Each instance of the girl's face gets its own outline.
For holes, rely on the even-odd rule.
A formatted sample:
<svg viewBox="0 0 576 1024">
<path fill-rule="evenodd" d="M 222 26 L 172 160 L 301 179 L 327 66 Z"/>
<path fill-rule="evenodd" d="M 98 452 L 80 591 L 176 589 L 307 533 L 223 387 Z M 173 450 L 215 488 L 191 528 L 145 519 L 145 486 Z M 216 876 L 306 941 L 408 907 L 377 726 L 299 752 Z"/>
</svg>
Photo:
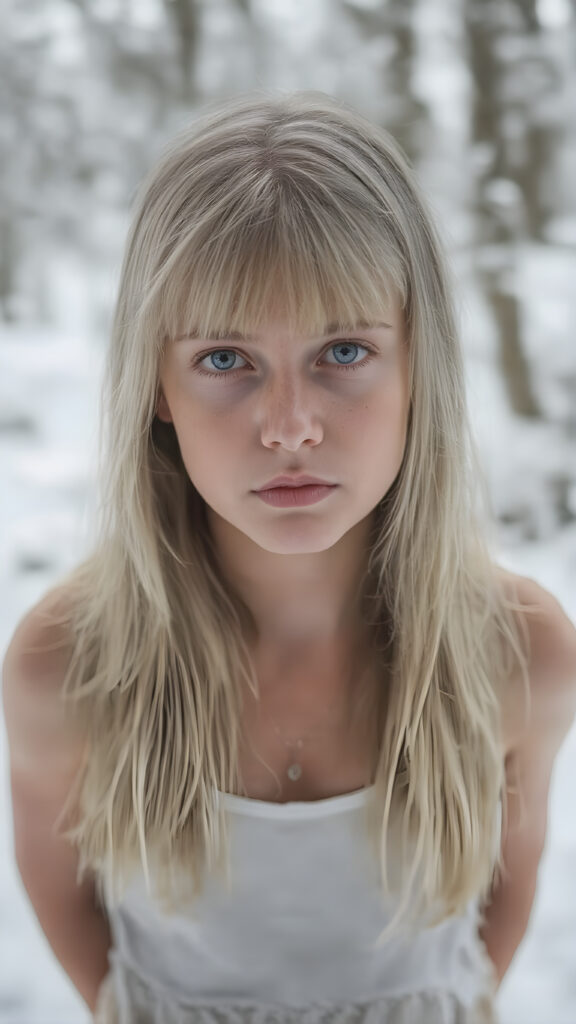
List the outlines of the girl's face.
<svg viewBox="0 0 576 1024">
<path fill-rule="evenodd" d="M 409 402 L 409 374 L 403 315 L 398 305 L 392 306 L 380 325 L 357 327 L 315 338 L 289 334 L 281 318 L 269 320 L 259 336 L 214 339 L 188 336 L 167 342 L 160 373 L 161 391 L 156 414 L 164 421 L 173 423 L 188 476 L 213 513 L 267 551 L 283 554 L 311 553 L 328 549 L 369 515 L 389 489 L 399 471 L 405 447 Z M 276 507 L 267 504 L 255 493 L 272 478 L 282 473 L 306 473 L 336 485 L 322 500 L 306 506 Z"/>
</svg>

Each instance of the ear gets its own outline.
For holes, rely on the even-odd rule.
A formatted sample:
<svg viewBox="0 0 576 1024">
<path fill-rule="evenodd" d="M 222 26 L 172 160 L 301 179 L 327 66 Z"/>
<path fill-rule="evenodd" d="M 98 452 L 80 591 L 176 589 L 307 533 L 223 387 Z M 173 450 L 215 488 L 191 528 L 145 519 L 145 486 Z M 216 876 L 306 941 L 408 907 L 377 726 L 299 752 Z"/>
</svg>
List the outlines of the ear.
<svg viewBox="0 0 576 1024">
<path fill-rule="evenodd" d="M 157 402 L 156 410 L 156 414 L 161 421 L 168 423 L 172 422 L 172 416 L 166 399 L 162 391 L 160 390 Z"/>
</svg>

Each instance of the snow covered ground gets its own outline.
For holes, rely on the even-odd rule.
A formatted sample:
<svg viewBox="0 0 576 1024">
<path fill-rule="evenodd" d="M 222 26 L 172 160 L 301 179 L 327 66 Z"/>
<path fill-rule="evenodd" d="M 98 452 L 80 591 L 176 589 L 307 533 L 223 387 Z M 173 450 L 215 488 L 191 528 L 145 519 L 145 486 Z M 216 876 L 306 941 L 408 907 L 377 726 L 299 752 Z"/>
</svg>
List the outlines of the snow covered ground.
<svg viewBox="0 0 576 1024">
<path fill-rule="evenodd" d="M 83 551 L 83 530 L 90 516 L 96 436 L 98 388 L 102 362 L 102 342 L 82 328 L 13 327 L 0 334 L 0 477 L 3 486 L 0 508 L 0 655 L 20 616 Z M 550 512 L 549 475 L 554 462 L 574 459 L 557 428 L 546 424 L 528 428 L 509 414 L 483 327 L 484 311 L 471 291 L 465 305 L 470 406 L 486 460 L 497 509 L 528 507 L 533 511 L 537 540 L 521 541 L 513 533 L 503 534 L 500 561 L 514 571 L 535 578 L 556 595 L 576 623 L 576 523 L 559 527 Z M 498 1001 L 503 1024 L 573 1024 L 576 1020 L 576 888 L 574 882 L 576 835 L 573 789 L 576 766 L 576 732 L 573 728 L 558 758 L 551 788 L 548 838 L 529 930 L 502 986 Z M 14 864 L 5 730 L 0 722 L 0 1024 L 84 1024 L 90 1019 L 85 1007 L 56 960 L 35 917 Z M 523 286 L 529 291 L 531 278 L 538 277 L 542 296 L 542 275 L 548 273 L 549 287 L 559 292 L 538 306 L 537 331 L 546 329 L 546 348 L 535 329 L 529 338 L 536 382 L 546 408 L 559 397 L 553 390 L 562 374 L 574 373 L 574 355 L 568 347 L 569 330 L 557 329 L 558 309 L 570 316 L 567 256 L 559 277 L 542 254 L 527 254 Z"/>
</svg>

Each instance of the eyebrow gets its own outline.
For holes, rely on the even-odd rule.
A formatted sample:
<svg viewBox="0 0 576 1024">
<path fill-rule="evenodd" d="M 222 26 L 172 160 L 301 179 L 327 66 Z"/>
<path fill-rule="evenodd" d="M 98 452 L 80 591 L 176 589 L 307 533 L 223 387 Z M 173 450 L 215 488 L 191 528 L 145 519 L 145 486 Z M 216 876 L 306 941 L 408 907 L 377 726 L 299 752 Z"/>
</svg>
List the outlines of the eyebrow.
<svg viewBox="0 0 576 1024">
<path fill-rule="evenodd" d="M 226 329 L 201 334 L 198 328 L 192 328 L 184 335 L 178 336 L 175 341 L 205 340 L 212 341 L 258 342 L 258 337 L 250 334 L 245 335 L 237 331 Z M 348 325 L 337 322 L 327 325 L 323 334 L 317 337 L 311 336 L 308 340 L 318 340 L 339 333 L 343 333 L 352 331 L 382 328 L 392 329 L 392 325 L 383 322 L 379 323 L 371 323 L 360 321 L 354 325 Z"/>
</svg>

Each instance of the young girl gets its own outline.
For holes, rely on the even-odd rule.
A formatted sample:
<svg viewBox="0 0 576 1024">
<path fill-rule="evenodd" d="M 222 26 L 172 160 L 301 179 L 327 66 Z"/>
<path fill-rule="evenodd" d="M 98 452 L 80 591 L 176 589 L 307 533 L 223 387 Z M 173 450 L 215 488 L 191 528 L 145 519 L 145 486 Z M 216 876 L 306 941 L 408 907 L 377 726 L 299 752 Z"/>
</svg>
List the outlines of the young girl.
<svg viewBox="0 0 576 1024">
<path fill-rule="evenodd" d="M 531 580 L 506 574 L 488 555 L 489 516 L 466 416 L 462 361 L 439 243 L 410 168 L 388 133 L 338 101 L 318 93 L 249 96 L 209 107 L 177 138 L 141 189 L 127 246 L 106 373 L 100 528 L 93 553 L 19 623 L 4 663 L 4 703 L 10 746 L 16 859 L 23 880 L 53 950 L 100 1024 L 301 1023 L 448 1024 L 495 1021 L 494 995 L 527 926 L 544 841 L 550 772 L 576 707 L 576 632 L 555 599 Z"/>
</svg>

